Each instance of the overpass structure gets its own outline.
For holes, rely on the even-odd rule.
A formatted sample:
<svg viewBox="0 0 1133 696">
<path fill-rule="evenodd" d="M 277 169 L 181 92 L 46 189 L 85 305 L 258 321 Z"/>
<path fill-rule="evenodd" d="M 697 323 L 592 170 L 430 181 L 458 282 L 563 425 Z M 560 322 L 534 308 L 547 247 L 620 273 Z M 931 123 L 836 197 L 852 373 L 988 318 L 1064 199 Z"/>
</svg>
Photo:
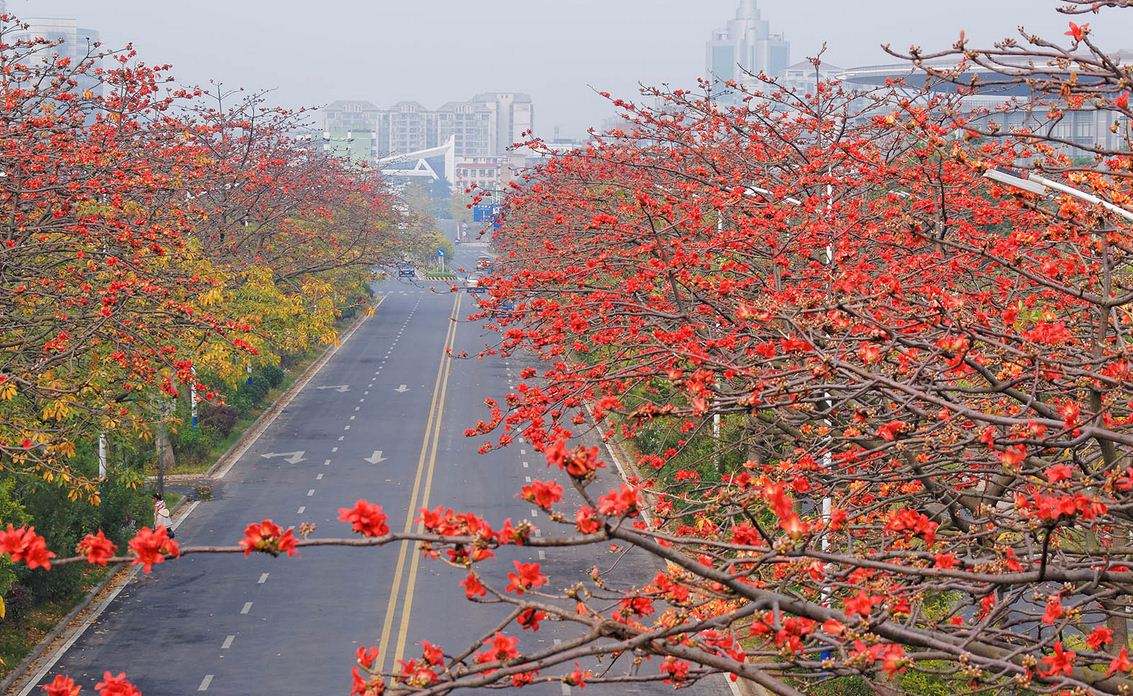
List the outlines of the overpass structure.
<svg viewBox="0 0 1133 696">
<path fill-rule="evenodd" d="M 434 147 L 406 153 L 397 153 L 378 159 L 377 164 L 382 174 L 390 178 L 424 178 L 432 180 L 444 179 L 451 184 L 455 179 L 455 136 L 451 136 L 444 144 Z"/>
</svg>

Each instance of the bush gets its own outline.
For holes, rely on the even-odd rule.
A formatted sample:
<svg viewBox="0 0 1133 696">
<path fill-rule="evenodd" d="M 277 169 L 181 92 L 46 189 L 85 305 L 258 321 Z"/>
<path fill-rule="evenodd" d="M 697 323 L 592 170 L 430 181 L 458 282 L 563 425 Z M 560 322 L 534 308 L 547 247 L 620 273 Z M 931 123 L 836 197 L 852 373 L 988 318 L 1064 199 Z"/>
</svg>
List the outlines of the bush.
<svg viewBox="0 0 1133 696">
<path fill-rule="evenodd" d="M 175 435 L 172 441 L 174 452 L 178 462 L 185 463 L 197 463 L 205 461 L 209 457 L 214 443 L 209 431 L 201 427 L 182 427 Z"/>
<path fill-rule="evenodd" d="M 207 402 L 200 407 L 199 420 L 202 427 L 219 434 L 221 438 L 226 438 L 232 431 L 239 417 L 239 413 L 235 407 L 227 404 L 216 404 Z"/>
</svg>

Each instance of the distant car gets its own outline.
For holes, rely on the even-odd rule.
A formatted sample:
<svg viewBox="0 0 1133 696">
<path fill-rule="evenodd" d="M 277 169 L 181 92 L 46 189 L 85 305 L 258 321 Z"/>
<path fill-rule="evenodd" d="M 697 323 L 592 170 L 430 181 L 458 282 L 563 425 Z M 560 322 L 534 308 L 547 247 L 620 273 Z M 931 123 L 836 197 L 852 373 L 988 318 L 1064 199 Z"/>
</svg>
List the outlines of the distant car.
<svg viewBox="0 0 1133 696">
<path fill-rule="evenodd" d="M 492 261 L 491 257 L 485 256 L 480 256 L 476 262 L 476 268 L 479 270 L 489 270 L 492 266 Z"/>
<path fill-rule="evenodd" d="M 481 276 L 477 274 L 468 277 L 465 286 L 468 293 L 483 293 L 487 292 L 487 288 L 481 284 Z"/>
<path fill-rule="evenodd" d="M 407 277 L 414 278 L 416 275 L 416 270 L 411 266 L 406 265 L 398 266 L 398 277 Z"/>
</svg>

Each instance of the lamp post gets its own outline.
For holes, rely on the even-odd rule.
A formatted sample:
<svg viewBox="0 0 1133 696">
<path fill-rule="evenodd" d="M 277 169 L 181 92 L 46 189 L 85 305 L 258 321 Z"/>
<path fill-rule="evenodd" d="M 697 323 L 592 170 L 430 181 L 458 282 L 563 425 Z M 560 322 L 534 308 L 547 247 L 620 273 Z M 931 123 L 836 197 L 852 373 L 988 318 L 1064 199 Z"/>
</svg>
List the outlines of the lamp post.
<svg viewBox="0 0 1133 696">
<path fill-rule="evenodd" d="M 1129 221 L 1133 222 L 1133 212 L 1088 193 L 1030 172 L 1024 177 L 1020 176 L 1021 172 L 993 168 L 985 171 L 983 176 L 998 183 L 1042 196 L 1049 195 L 1052 190 L 1066 194 L 1094 205 L 1100 205 L 1108 211 L 1118 215 Z"/>
</svg>

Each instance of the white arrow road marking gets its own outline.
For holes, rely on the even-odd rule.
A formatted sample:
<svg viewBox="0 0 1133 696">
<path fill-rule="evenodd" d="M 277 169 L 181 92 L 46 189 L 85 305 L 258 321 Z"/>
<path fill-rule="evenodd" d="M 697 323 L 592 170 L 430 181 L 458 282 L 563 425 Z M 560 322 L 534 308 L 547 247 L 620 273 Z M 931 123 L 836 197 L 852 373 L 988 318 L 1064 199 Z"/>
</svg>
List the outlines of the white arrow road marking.
<svg viewBox="0 0 1133 696">
<path fill-rule="evenodd" d="M 373 464 L 377 464 L 388 459 L 382 456 L 383 452 L 380 450 L 375 450 L 371 456 L 363 459 L 367 462 Z"/>
<path fill-rule="evenodd" d="M 261 457 L 270 459 L 279 457 L 292 464 L 296 464 L 302 461 L 306 461 L 302 458 L 306 451 L 292 451 L 294 452 L 274 453 L 265 453 L 261 455 Z"/>
<path fill-rule="evenodd" d="M 402 383 L 399 387 L 394 390 L 395 391 L 401 393 L 408 391 L 408 389 L 407 385 L 403 384 Z"/>
<path fill-rule="evenodd" d="M 348 392 L 350 388 L 349 385 L 343 384 L 341 385 L 325 385 L 316 387 L 319 390 L 325 390 L 330 389 L 335 390 L 341 393 Z"/>
</svg>

